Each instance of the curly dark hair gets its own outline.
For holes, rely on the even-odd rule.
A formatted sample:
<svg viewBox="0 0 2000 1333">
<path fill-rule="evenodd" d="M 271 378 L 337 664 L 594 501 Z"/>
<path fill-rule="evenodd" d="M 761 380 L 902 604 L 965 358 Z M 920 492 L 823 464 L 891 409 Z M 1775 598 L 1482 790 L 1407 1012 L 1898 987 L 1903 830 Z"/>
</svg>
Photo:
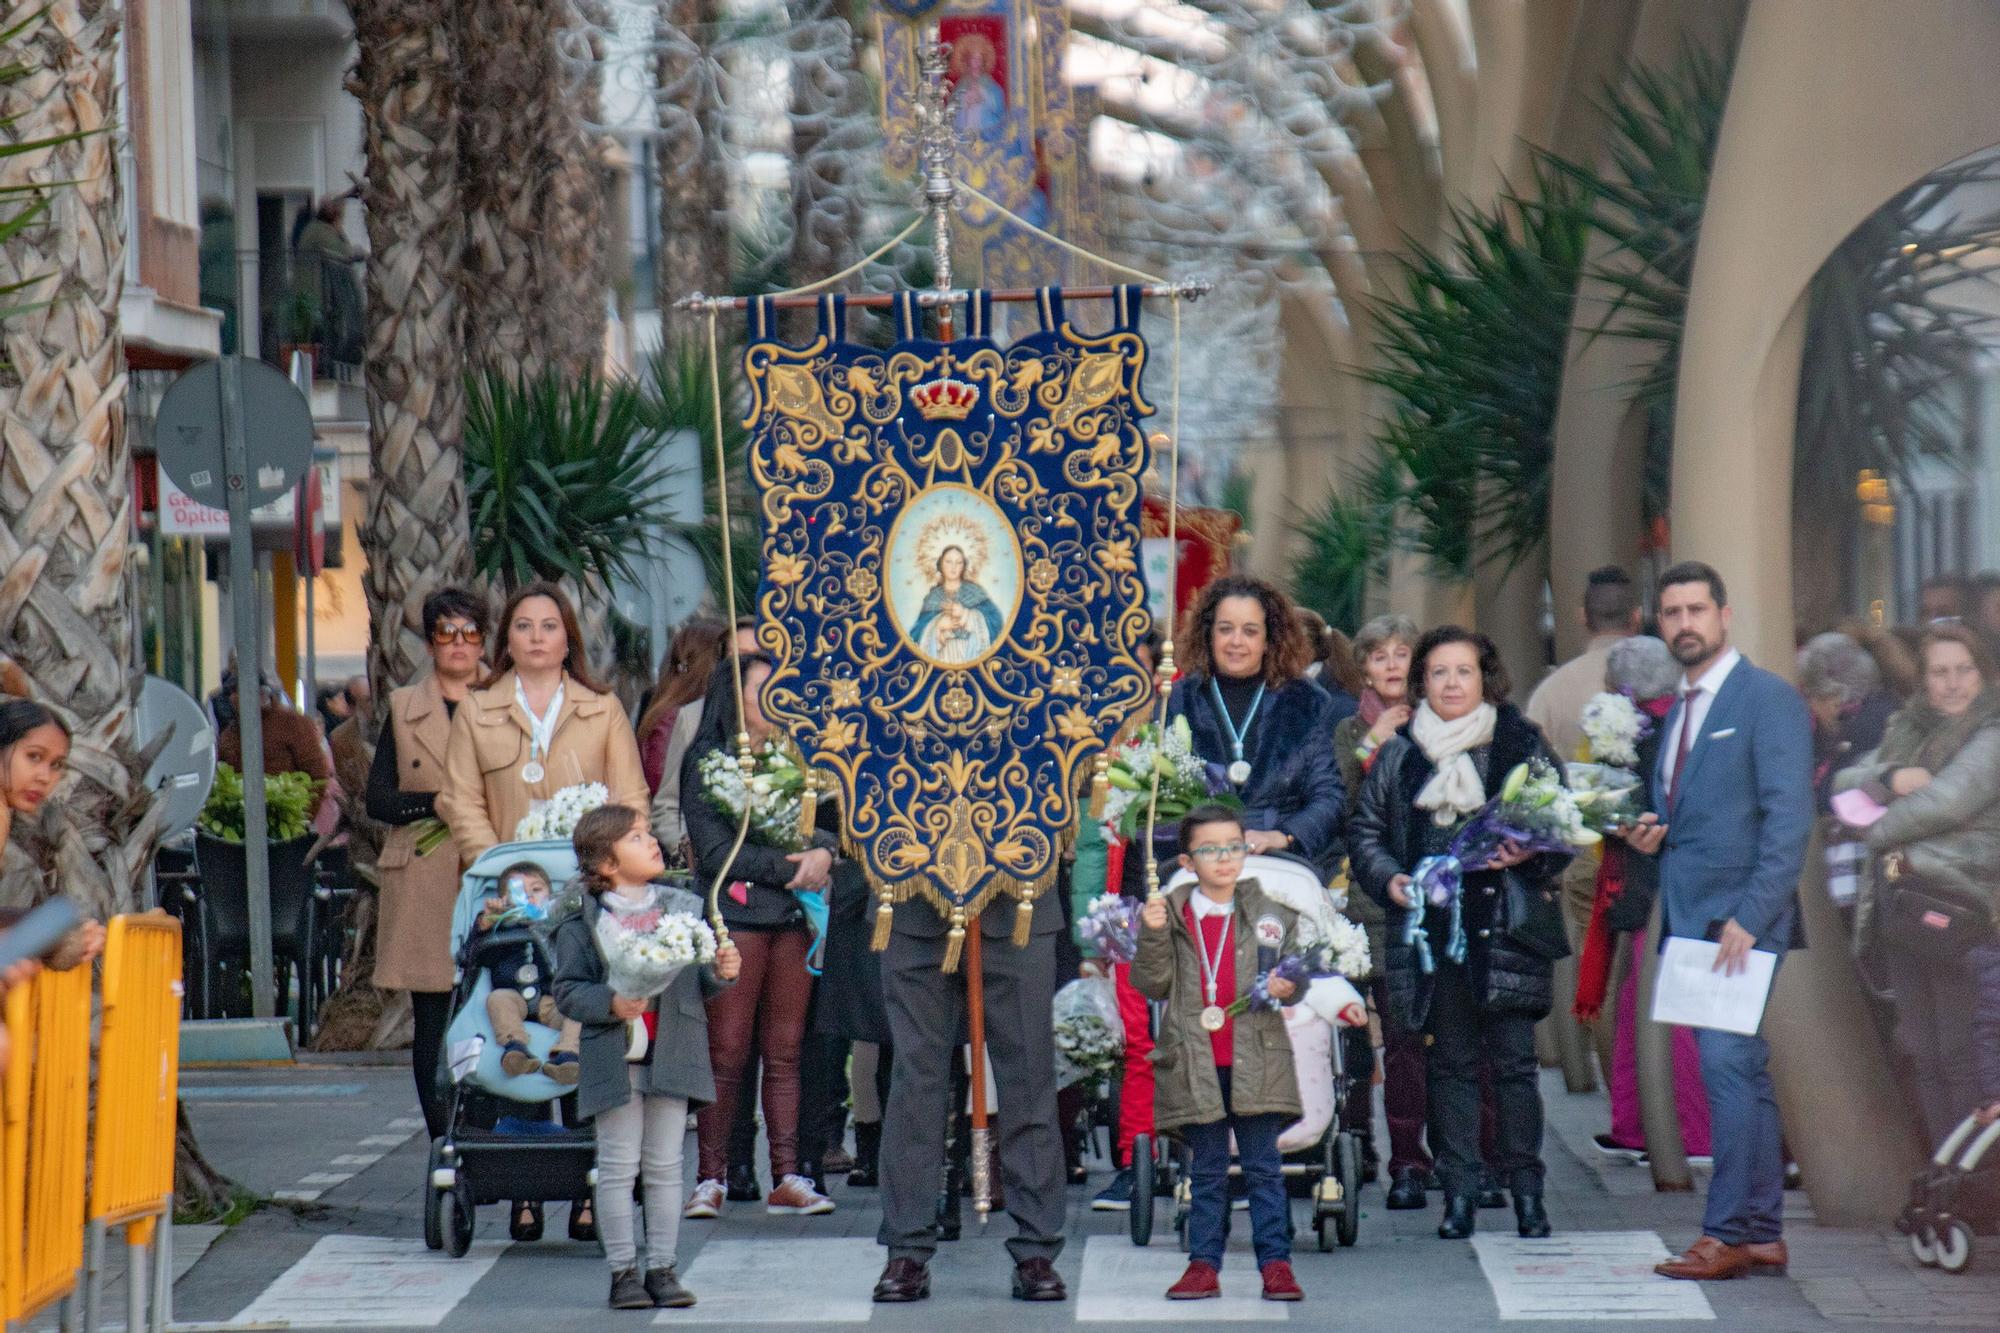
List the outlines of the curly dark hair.
<svg viewBox="0 0 2000 1333">
<path fill-rule="evenodd" d="M 422 631 L 425 639 L 430 640 L 440 620 L 447 616 L 457 616 L 471 622 L 484 633 L 489 630 L 491 621 L 491 608 L 486 599 L 466 589 L 448 585 L 430 594 L 423 604 L 421 612 Z"/>
<path fill-rule="evenodd" d="M 1418 643 L 1414 652 L 1409 690 L 1413 699 L 1422 700 L 1425 695 L 1425 680 L 1428 657 L 1438 648 L 1453 644 L 1467 644 L 1474 648 L 1482 678 L 1483 695 L 1486 702 L 1496 704 L 1506 702 L 1511 688 L 1511 681 L 1494 642 L 1488 635 L 1456 625 L 1444 625 L 1428 631 Z"/>
<path fill-rule="evenodd" d="M 1216 674 L 1212 642 L 1220 602 L 1229 598 L 1247 598 L 1259 601 L 1263 607 L 1267 637 L 1263 674 L 1266 686 L 1279 687 L 1302 677 L 1314 657 L 1290 599 L 1273 585 L 1246 575 L 1228 575 L 1211 583 L 1184 624 L 1176 650 L 1181 668 L 1190 676 L 1208 679 Z"/>
</svg>

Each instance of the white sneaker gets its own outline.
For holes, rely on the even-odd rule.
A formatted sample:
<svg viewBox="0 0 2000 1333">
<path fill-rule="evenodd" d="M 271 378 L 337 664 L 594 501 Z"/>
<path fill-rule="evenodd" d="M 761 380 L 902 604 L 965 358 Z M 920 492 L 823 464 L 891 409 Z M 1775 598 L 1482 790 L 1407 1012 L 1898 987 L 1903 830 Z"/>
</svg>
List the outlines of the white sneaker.
<svg viewBox="0 0 2000 1333">
<path fill-rule="evenodd" d="M 767 1197 L 767 1211 L 772 1214 L 809 1215 L 821 1215 L 835 1212 L 836 1205 L 831 1199 L 816 1191 L 810 1180 L 796 1174 L 786 1174 Z"/>
<path fill-rule="evenodd" d="M 691 1220 L 711 1220 L 719 1217 L 724 1205 L 726 1194 L 723 1182 L 719 1180 L 704 1180 L 699 1183 L 693 1192 L 684 1210 L 683 1218 Z"/>
</svg>

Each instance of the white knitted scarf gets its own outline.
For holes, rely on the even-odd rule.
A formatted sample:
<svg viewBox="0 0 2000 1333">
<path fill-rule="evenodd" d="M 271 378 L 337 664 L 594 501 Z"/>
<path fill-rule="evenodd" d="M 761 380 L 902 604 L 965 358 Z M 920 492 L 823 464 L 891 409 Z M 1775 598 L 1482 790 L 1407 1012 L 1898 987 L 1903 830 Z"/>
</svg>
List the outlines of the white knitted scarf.
<svg viewBox="0 0 2000 1333">
<path fill-rule="evenodd" d="M 1433 812 L 1434 823 L 1446 827 L 1479 809 L 1487 801 L 1482 780 L 1468 752 L 1491 741 L 1498 711 L 1486 701 L 1453 722 L 1440 718 L 1427 701 L 1420 704 L 1410 724 L 1410 733 L 1436 770 L 1417 795 L 1415 805 Z"/>
</svg>

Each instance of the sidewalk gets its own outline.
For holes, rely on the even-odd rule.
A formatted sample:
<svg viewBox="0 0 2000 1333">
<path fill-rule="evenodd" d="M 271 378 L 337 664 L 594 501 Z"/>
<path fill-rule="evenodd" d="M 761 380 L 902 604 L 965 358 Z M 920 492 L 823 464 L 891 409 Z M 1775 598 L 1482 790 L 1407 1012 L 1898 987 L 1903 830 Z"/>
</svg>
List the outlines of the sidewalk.
<svg viewBox="0 0 2000 1333">
<path fill-rule="evenodd" d="M 981 1236 L 967 1204 L 965 1241 L 939 1249 L 932 1301 L 909 1307 L 873 1307 L 867 1296 L 880 1265 L 874 1192 L 833 1186 L 841 1211 L 826 1218 L 770 1218 L 759 1205 L 734 1204 L 720 1222 L 684 1224 L 682 1266 L 701 1303 L 689 1312 L 660 1312 L 657 1323 L 711 1328 L 750 1323 L 876 1326 L 927 1330 L 1003 1321 L 1009 1329 L 1051 1330 L 1101 1322 L 1136 1329 L 1222 1322 L 1305 1322 L 1309 1327 L 1483 1329 L 1524 1322 L 1615 1322 L 1631 1330 L 1682 1328 L 1693 1322 L 1776 1333 L 1843 1328 L 1993 1328 L 2000 1325 L 2000 1244 L 1990 1245 L 1960 1277 L 1917 1268 L 1897 1235 L 1817 1227 L 1802 1192 L 1790 1195 L 1791 1276 L 1697 1286 L 1652 1278 L 1650 1263 L 1698 1234 L 1700 1195 L 1655 1195 L 1647 1170 L 1602 1157 L 1589 1140 L 1605 1121 L 1601 1096 L 1571 1097 L 1548 1075 L 1548 1201 L 1558 1234 L 1548 1242 L 1519 1241 L 1509 1212 L 1485 1211 L 1473 1245 L 1436 1240 L 1436 1213 L 1387 1213 L 1379 1185 L 1366 1191 L 1359 1245 L 1321 1255 L 1304 1229 L 1295 1262 L 1309 1301 L 1295 1308 L 1257 1301 L 1246 1227 L 1239 1219 L 1224 1275 L 1225 1299 L 1189 1308 L 1159 1298 L 1182 1264 L 1167 1215 L 1147 1250 L 1130 1245 L 1124 1215 L 1087 1212 L 1091 1188 L 1072 1190 L 1068 1246 L 1058 1264 L 1073 1294 L 1066 1305 L 1027 1306 L 1008 1300 L 1007 1219 L 998 1216 Z M 405 1069 L 321 1067 L 189 1074 L 190 1110 L 210 1159 L 250 1188 L 295 1196 L 261 1210 L 213 1242 L 176 1285 L 176 1317 L 183 1321 L 289 1321 L 291 1327 L 433 1328 L 530 1333 L 606 1317 L 637 1326 L 652 1316 L 602 1314 L 607 1273 L 594 1248 L 566 1240 L 564 1207 L 551 1204 L 543 1242 L 511 1245 L 503 1207 L 483 1208 L 473 1253 L 458 1261 L 425 1250 L 419 1237 L 425 1150 Z M 116 1287 L 106 1305 L 123 1312 Z"/>
</svg>

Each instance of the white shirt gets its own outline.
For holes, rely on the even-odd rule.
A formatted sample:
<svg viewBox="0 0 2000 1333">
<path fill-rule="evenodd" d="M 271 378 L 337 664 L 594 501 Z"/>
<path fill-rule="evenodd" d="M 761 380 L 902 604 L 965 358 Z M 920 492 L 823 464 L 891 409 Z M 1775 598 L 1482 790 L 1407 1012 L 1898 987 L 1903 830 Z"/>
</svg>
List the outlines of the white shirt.
<svg viewBox="0 0 2000 1333">
<path fill-rule="evenodd" d="M 1738 650 L 1729 647 L 1707 670 L 1697 682 L 1684 677 L 1681 686 L 1682 693 L 1698 688 L 1699 692 L 1686 700 L 1683 707 L 1680 726 L 1668 740 L 1663 771 L 1667 786 L 1671 790 L 1681 746 L 1681 737 L 1693 728 L 1692 734 L 1698 744 L 1702 727 L 1717 695 L 1729 675 L 1742 659 Z"/>
<path fill-rule="evenodd" d="M 1216 902 L 1198 888 L 1188 899 L 1197 923 L 1211 916 L 1226 915 L 1233 912 L 1233 898 L 1226 902 Z"/>
</svg>

